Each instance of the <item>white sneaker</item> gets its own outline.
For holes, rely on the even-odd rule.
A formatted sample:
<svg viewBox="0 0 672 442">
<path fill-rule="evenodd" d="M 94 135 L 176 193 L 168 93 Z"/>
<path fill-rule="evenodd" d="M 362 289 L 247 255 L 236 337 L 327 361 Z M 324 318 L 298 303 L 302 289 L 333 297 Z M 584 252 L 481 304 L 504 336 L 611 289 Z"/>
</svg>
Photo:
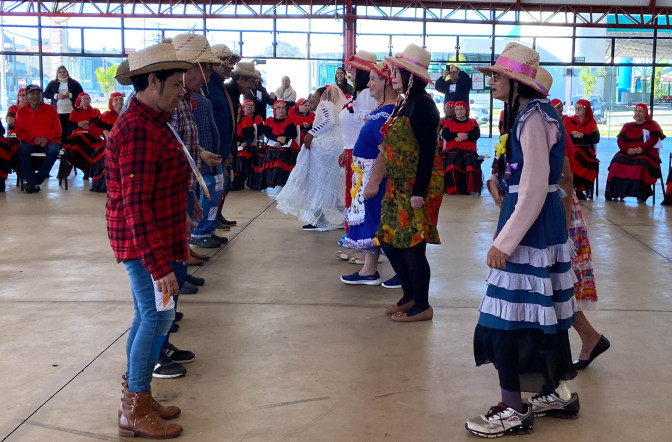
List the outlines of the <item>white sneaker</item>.
<svg viewBox="0 0 672 442">
<path fill-rule="evenodd" d="M 533 430 L 534 418 L 531 405 L 524 404 L 525 409 L 525 413 L 520 413 L 500 402 L 498 405 L 491 407 L 486 415 L 481 415 L 466 421 L 465 428 L 471 433 L 480 437 L 489 438 L 494 438 L 503 436 L 508 433 L 523 432 L 529 433 Z"/>
<path fill-rule="evenodd" d="M 547 395 L 538 394 L 528 399 L 528 403 L 530 404 L 535 417 L 542 417 L 547 415 L 554 417 L 567 418 L 569 419 L 576 418 L 579 412 L 580 408 L 579 398 L 577 393 L 572 393 L 570 400 L 565 401 L 558 397 L 556 393 L 552 393 Z"/>
</svg>

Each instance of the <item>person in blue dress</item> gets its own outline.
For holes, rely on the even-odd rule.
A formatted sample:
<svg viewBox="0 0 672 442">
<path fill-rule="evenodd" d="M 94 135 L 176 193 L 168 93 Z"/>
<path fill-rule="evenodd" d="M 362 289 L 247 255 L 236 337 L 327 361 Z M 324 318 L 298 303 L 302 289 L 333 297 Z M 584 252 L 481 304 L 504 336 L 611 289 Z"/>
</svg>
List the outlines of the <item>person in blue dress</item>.
<svg viewBox="0 0 672 442">
<path fill-rule="evenodd" d="M 347 284 L 360 285 L 380 285 L 382 280 L 377 268 L 380 251 L 380 246 L 375 237 L 381 218 L 381 206 L 386 186 L 384 162 L 376 167 L 376 159 L 380 153 L 379 145 L 382 140 L 381 128 L 394 108 L 398 95 L 392 87 L 391 70 L 384 62 L 372 65 L 368 87 L 371 95 L 379 104 L 378 108 L 370 112 L 354 146 L 352 163 L 353 175 L 351 192 L 352 204 L 345 210 L 345 217 L 349 227 L 348 231 L 341 241 L 344 246 L 365 252 L 364 266 L 353 274 L 341 276 L 341 281 Z M 371 194 L 364 193 L 367 186 Z"/>
<path fill-rule="evenodd" d="M 546 97 L 548 92 L 536 79 L 539 62 L 538 52 L 517 43 L 509 43 L 493 66 L 478 69 L 491 76 L 492 97 L 505 103 L 504 123 L 507 130 L 496 147 L 496 173 L 488 181 L 488 189 L 501 209 L 494 242 L 487 255 L 487 265 L 491 268 L 487 277 L 488 288 L 479 308 L 480 313 L 474 336 L 474 357 L 477 365 L 493 363 L 498 371 L 502 399 L 486 413 L 466 421 L 465 427 L 470 433 L 487 438 L 498 437 L 508 433 L 532 430 L 535 416 L 575 417 L 579 411 L 579 395 L 570 392 L 566 382 L 576 376 L 572 363 L 568 334 L 577 310 L 573 290 L 576 277 L 571 268 L 571 258 L 575 255 L 573 245 L 567 234 L 566 219 L 560 194 L 558 190 L 564 159 L 565 134 L 561 120 Z M 523 402 L 521 391 L 540 392 Z"/>
</svg>

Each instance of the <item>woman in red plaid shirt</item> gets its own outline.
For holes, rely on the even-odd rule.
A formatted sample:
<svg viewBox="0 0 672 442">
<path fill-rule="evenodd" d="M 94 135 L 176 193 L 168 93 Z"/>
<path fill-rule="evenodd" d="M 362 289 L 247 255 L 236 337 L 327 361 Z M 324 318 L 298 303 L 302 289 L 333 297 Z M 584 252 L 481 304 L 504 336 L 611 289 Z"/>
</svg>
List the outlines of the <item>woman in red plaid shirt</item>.
<svg viewBox="0 0 672 442">
<path fill-rule="evenodd" d="M 119 431 L 122 436 L 139 436 L 151 438 L 168 438 L 178 436 L 182 431 L 181 425 L 165 422 L 180 415 L 180 408 L 162 406 L 152 398 L 151 387 L 152 373 L 163 342 L 175 316 L 173 296 L 178 294 L 178 278 L 185 276 L 174 273 L 175 264 L 188 260 L 186 210 L 189 166 L 180 144 L 168 126 L 172 113 L 184 92 L 182 78 L 191 63 L 176 60 L 175 48 L 170 44 L 159 44 L 129 55 L 129 71 L 116 75 L 119 80 L 130 79 L 137 94 L 130 102 L 128 109 L 120 116 L 109 135 L 106 152 L 107 192 L 106 216 L 109 239 L 117 261 L 124 263 L 130 280 L 135 312 L 127 342 L 127 371 L 123 384 L 125 388 L 119 412 Z"/>
</svg>

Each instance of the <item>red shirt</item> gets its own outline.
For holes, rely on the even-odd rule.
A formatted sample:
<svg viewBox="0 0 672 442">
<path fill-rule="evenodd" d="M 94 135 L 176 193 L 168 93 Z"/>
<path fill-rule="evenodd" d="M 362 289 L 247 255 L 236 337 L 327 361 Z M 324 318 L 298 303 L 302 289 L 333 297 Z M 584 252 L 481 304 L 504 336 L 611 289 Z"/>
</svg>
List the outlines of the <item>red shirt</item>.
<svg viewBox="0 0 672 442">
<path fill-rule="evenodd" d="M 109 241 L 118 262 L 137 258 L 156 280 L 171 273 L 170 261 L 186 261 L 189 256 L 187 247 L 186 224 L 187 181 L 189 170 L 186 158 L 181 146 L 167 125 L 171 117 L 169 113 L 156 111 L 133 98 L 128 108 L 119 118 L 110 133 L 106 148 L 105 167 L 107 178 L 107 193 L 106 216 Z"/>
<path fill-rule="evenodd" d="M 56 110 L 53 106 L 41 103 L 36 112 L 28 105 L 24 106 L 16 112 L 15 123 L 15 131 L 18 139 L 32 144 L 35 138 L 40 137 L 46 138 L 51 143 L 56 141 L 60 143 L 62 130 L 58 114 Z"/>
</svg>

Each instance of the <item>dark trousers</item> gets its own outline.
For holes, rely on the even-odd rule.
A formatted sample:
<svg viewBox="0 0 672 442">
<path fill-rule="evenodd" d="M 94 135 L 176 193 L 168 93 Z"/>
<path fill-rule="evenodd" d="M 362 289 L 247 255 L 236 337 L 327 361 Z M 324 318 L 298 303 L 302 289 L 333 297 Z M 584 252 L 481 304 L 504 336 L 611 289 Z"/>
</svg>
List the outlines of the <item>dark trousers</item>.
<svg viewBox="0 0 672 442">
<path fill-rule="evenodd" d="M 421 312 L 429 308 L 428 297 L 429 286 L 431 275 L 429 264 L 426 257 L 426 249 L 427 243 L 424 241 L 416 245 L 408 248 L 394 248 L 391 244 L 381 243 L 381 247 L 401 281 L 403 293 L 403 298 L 396 304 L 401 305 L 414 300 L 413 311 Z"/>
<path fill-rule="evenodd" d="M 42 184 L 49 174 L 57 158 L 61 148 L 57 142 L 53 142 L 43 147 L 31 144 L 27 142 L 23 141 L 20 145 L 18 152 L 19 164 L 22 177 L 29 185 L 38 185 Z M 46 157 L 44 160 L 37 173 L 33 170 L 31 158 L 31 153 L 45 153 Z"/>
</svg>

